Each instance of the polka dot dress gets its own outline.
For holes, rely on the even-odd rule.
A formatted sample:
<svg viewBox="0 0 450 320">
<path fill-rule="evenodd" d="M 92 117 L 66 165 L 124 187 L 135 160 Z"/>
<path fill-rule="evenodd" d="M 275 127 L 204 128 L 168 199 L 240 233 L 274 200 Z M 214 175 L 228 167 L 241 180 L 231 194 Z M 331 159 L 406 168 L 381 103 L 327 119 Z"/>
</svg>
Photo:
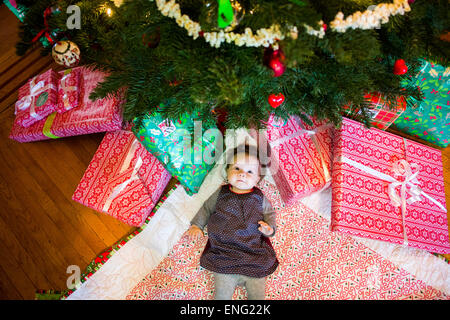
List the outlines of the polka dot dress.
<svg viewBox="0 0 450 320">
<path fill-rule="evenodd" d="M 255 188 L 250 193 L 238 194 L 231 191 L 230 186 L 226 185 L 221 188 L 217 200 L 215 210 L 211 215 L 207 225 L 208 231 L 208 242 L 200 259 L 200 265 L 208 270 L 220 273 L 233 274 L 239 274 L 254 277 L 261 278 L 273 273 L 278 265 L 276 254 L 268 238 L 263 235 L 258 229 L 259 226 L 258 221 L 263 220 L 263 203 L 264 195 L 259 189 Z"/>
</svg>

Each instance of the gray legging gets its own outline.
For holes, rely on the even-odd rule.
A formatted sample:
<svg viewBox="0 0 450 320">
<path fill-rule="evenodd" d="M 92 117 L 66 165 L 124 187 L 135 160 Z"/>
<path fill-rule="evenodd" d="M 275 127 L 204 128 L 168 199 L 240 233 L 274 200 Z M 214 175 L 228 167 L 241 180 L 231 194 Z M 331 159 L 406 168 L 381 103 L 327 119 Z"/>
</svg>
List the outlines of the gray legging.
<svg viewBox="0 0 450 320">
<path fill-rule="evenodd" d="M 237 274 L 224 274 L 213 272 L 214 276 L 215 284 L 215 300 L 231 300 L 233 294 L 237 285 L 244 285 L 247 291 L 248 299 L 251 300 L 265 300 L 265 290 L 266 278 L 255 278 Z"/>
</svg>

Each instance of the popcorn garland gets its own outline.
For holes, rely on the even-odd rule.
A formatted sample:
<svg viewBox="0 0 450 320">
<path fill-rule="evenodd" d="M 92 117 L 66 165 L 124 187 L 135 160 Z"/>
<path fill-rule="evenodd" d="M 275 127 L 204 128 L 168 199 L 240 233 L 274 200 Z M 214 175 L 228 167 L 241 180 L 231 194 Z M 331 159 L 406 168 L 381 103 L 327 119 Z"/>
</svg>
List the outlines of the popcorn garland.
<svg viewBox="0 0 450 320">
<path fill-rule="evenodd" d="M 281 31 L 279 25 L 273 25 L 269 28 L 261 28 L 254 34 L 251 28 L 246 28 L 244 34 L 240 34 L 232 32 L 226 32 L 222 30 L 218 32 L 203 32 L 199 23 L 193 21 L 185 14 L 182 15 L 179 5 L 175 0 L 171 0 L 167 2 L 164 0 L 155 0 L 158 9 L 164 16 L 175 19 L 176 23 L 187 30 L 189 36 L 192 36 L 195 41 L 202 33 L 206 42 L 210 44 L 212 47 L 219 48 L 222 42 L 233 43 L 238 46 L 257 47 L 263 46 L 268 48 L 271 44 L 275 50 L 278 48 L 277 41 L 282 40 L 286 37 Z M 379 28 L 381 24 L 389 22 L 389 16 L 406 13 L 410 11 L 409 0 L 394 0 L 394 3 L 388 4 L 382 3 L 372 7 L 362 13 L 358 11 L 344 20 L 344 14 L 340 11 L 330 24 L 330 28 L 334 31 L 344 33 L 348 28 L 359 29 L 370 29 Z M 306 33 L 321 38 L 325 36 L 326 25 L 321 20 L 317 23 L 320 27 L 318 31 L 306 24 L 302 25 L 306 28 Z M 296 39 L 298 35 L 298 30 L 296 26 L 290 28 L 290 37 Z"/>
<path fill-rule="evenodd" d="M 342 12 L 340 12 L 336 15 L 335 20 L 330 23 L 330 27 L 336 31 L 342 33 L 350 28 L 357 29 L 357 28 L 366 30 L 369 29 L 380 28 L 382 23 L 387 23 L 389 20 L 389 16 L 393 16 L 399 14 L 404 15 L 405 12 L 409 12 L 411 9 L 409 5 L 409 0 L 394 0 L 394 3 L 388 4 L 382 3 L 377 5 L 371 10 L 367 10 L 362 13 L 358 11 L 347 17 L 344 21 L 344 16 Z"/>
</svg>

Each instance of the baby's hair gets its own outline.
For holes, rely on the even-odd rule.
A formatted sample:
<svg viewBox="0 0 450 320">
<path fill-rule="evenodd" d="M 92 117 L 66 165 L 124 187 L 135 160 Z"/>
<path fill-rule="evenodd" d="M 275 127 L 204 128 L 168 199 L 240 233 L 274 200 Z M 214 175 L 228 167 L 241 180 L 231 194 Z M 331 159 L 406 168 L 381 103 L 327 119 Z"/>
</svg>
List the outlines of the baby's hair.
<svg viewBox="0 0 450 320">
<path fill-rule="evenodd" d="M 225 170 L 228 170 L 229 166 L 234 163 L 234 157 L 239 154 L 244 153 L 250 156 L 255 156 L 258 161 L 260 169 L 260 176 L 262 180 L 267 173 L 268 168 L 270 165 L 270 152 L 268 149 L 266 153 L 261 154 L 262 150 L 257 148 L 257 146 L 245 144 L 242 144 L 228 151 L 227 152 L 226 163 Z"/>
</svg>

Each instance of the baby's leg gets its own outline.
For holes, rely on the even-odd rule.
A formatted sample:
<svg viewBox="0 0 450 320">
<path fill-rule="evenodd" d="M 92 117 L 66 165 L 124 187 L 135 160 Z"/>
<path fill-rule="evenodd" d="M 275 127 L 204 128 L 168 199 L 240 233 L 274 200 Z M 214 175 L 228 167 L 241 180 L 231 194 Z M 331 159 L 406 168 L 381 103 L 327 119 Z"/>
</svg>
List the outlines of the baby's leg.
<svg viewBox="0 0 450 320">
<path fill-rule="evenodd" d="M 247 291 L 248 299 L 249 300 L 264 300 L 265 298 L 266 277 L 261 278 L 245 277 L 245 286 Z"/>
<path fill-rule="evenodd" d="M 213 271 L 215 283 L 215 295 L 214 300 L 231 300 L 236 287 L 239 281 L 240 276 L 235 274 L 222 274 L 214 272 Z"/>
</svg>

